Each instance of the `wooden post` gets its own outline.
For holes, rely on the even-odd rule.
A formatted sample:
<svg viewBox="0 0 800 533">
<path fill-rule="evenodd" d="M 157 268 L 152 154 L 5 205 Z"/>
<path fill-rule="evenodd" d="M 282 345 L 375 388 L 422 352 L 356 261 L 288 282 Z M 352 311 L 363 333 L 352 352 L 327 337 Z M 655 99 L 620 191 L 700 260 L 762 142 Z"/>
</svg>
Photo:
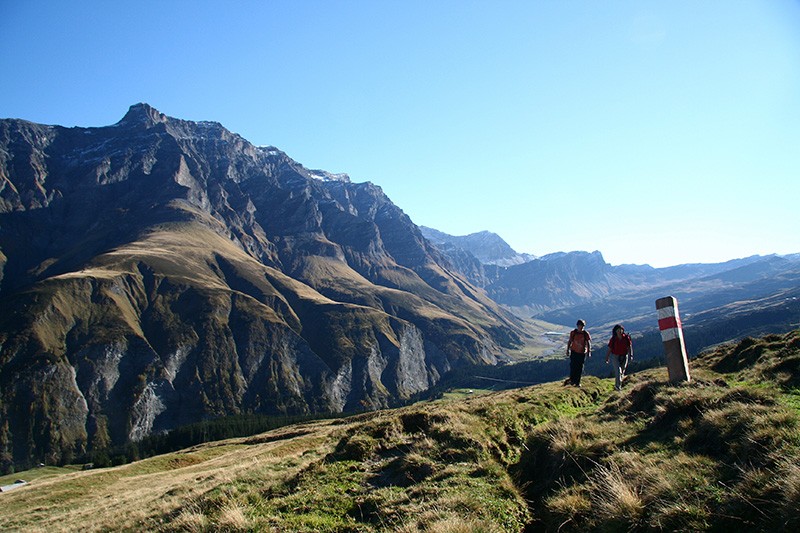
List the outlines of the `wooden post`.
<svg viewBox="0 0 800 533">
<path fill-rule="evenodd" d="M 658 322 L 664 347 L 669 377 L 670 382 L 690 381 L 689 367 L 679 313 L 677 300 L 672 296 L 656 299 L 656 308 L 658 312 Z"/>
</svg>

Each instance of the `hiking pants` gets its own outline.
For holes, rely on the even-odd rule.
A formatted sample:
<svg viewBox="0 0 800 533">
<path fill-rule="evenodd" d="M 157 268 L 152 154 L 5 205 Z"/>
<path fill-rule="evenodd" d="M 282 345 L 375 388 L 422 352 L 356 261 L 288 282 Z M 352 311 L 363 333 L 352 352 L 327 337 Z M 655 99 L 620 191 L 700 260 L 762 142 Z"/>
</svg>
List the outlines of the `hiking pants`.
<svg viewBox="0 0 800 533">
<path fill-rule="evenodd" d="M 571 351 L 570 358 L 570 383 L 576 386 L 580 385 L 581 378 L 584 366 L 585 358 L 585 354 L 573 351 Z"/>
<path fill-rule="evenodd" d="M 621 388 L 622 381 L 625 376 L 625 372 L 627 365 L 628 361 L 628 357 L 626 353 L 626 355 L 612 355 L 610 361 L 614 369 L 615 375 L 615 389 L 619 391 Z"/>
</svg>

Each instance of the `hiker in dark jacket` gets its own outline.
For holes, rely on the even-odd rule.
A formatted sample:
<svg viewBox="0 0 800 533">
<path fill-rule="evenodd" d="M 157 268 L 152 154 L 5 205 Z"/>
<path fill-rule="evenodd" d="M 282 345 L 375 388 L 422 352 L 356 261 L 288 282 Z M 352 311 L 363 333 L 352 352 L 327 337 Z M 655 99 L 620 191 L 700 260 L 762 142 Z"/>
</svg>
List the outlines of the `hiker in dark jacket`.
<svg viewBox="0 0 800 533">
<path fill-rule="evenodd" d="M 576 329 L 571 331 L 567 347 L 567 354 L 570 358 L 570 376 L 569 381 L 571 385 L 579 387 L 582 375 L 585 359 L 587 357 L 591 357 L 591 337 L 588 331 L 585 330 L 585 321 L 577 320 Z"/>
<path fill-rule="evenodd" d="M 612 328 L 612 335 L 608 343 L 606 358 L 606 363 L 608 364 L 613 355 L 613 365 L 616 377 L 615 382 L 615 388 L 617 391 L 621 390 L 621 384 L 625 377 L 625 372 L 628 364 L 633 358 L 633 350 L 631 337 L 625 333 L 623 325 L 617 324 Z"/>
</svg>

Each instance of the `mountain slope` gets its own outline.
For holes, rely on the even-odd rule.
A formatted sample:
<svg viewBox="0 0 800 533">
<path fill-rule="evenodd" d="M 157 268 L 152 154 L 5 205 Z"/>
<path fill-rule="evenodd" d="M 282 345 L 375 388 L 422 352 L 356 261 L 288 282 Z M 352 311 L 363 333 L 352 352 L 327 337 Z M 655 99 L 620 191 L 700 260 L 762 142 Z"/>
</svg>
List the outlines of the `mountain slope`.
<svg viewBox="0 0 800 533">
<path fill-rule="evenodd" d="M 795 531 L 800 524 L 800 400 L 796 389 L 800 372 L 800 330 L 724 346 L 692 360 L 694 382 L 669 386 L 664 368 L 630 375 L 621 394 L 612 390 L 612 380 L 585 379 L 583 390 L 552 384 L 424 403 L 332 421 L 303 423 L 251 437 L 212 443 L 119 467 L 57 476 L 31 471 L 28 485 L 1 496 L 0 529 L 42 528 L 99 531 L 109 528 L 162 531 L 215 530 L 368 531 L 739 531 Z"/>
<path fill-rule="evenodd" d="M 494 364 L 521 343 L 524 331 L 517 320 L 448 268 L 410 219 L 372 183 L 354 184 L 345 176 L 307 169 L 275 148 L 258 148 L 214 122 L 188 122 L 167 116 L 145 104 L 134 105 L 117 125 L 99 128 L 65 128 L 12 120 L 0 120 L 0 418 L 0 448 L 18 464 L 65 461 L 86 451 L 132 440 L 188 422 L 237 413 L 303 413 L 373 409 L 401 402 L 435 384 L 443 374 L 465 362 Z"/>
</svg>

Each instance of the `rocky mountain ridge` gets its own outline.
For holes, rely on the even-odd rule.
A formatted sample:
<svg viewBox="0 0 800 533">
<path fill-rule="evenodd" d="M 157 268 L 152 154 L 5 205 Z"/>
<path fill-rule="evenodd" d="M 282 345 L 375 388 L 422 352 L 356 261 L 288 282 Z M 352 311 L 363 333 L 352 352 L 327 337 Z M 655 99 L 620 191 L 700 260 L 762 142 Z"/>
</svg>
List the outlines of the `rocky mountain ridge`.
<svg viewBox="0 0 800 533">
<path fill-rule="evenodd" d="M 494 265 L 505 267 L 524 263 L 537 258 L 533 255 L 514 251 L 499 235 L 489 231 L 483 231 L 463 236 L 453 236 L 429 227 L 420 226 L 421 233 L 439 248 L 448 252 L 459 250 L 468 252 L 484 265 Z"/>
<path fill-rule="evenodd" d="M 628 320 L 638 324 L 637 319 L 652 311 L 652 301 L 666 294 L 674 294 L 689 305 L 685 308 L 692 313 L 713 313 L 714 309 L 739 302 L 773 297 L 796 287 L 796 280 L 800 278 L 800 254 L 754 256 L 713 264 L 686 264 L 663 268 L 655 268 L 648 265 L 625 265 L 613 266 L 607 263 L 600 252 L 559 252 L 531 259 L 523 263 L 505 266 L 483 261 L 476 255 L 473 243 L 467 237 L 453 237 L 429 228 L 423 232 L 434 237 L 433 242 L 450 261 L 451 265 L 475 285 L 484 289 L 491 298 L 522 316 L 535 316 L 558 324 L 571 324 L 576 316 L 586 317 L 596 324 L 604 325 L 612 321 Z M 498 236 L 505 246 L 498 245 L 507 257 L 519 255 Z"/>
<path fill-rule="evenodd" d="M 451 369 L 463 363 L 495 364 L 520 345 L 524 331 L 517 319 L 456 273 L 403 212 L 374 183 L 350 183 L 346 176 L 307 169 L 274 147 L 257 147 L 215 122 L 192 122 L 169 117 L 148 105 L 138 103 L 113 127 L 67 128 L 0 119 L 0 420 L 0 454 L 14 463 L 63 462 L 88 450 L 121 443 L 201 419 L 247 412 L 282 414 L 352 411 L 390 406 L 425 391 Z"/>
</svg>

